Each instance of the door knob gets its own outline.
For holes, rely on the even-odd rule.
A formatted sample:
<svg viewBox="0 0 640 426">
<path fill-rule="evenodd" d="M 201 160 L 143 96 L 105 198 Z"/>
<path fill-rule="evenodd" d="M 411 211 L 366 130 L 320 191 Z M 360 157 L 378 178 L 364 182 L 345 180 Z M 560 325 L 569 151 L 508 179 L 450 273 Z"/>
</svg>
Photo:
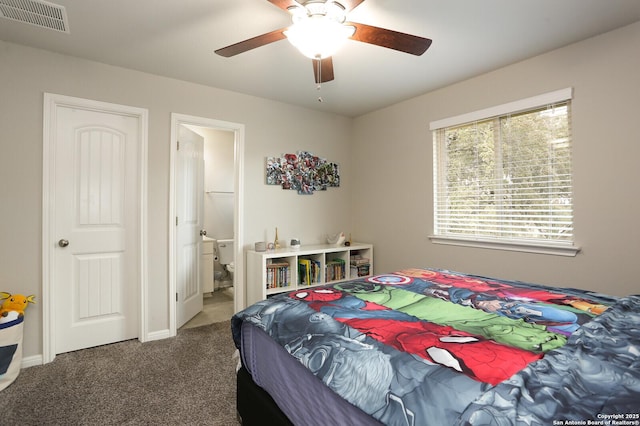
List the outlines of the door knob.
<svg viewBox="0 0 640 426">
<path fill-rule="evenodd" d="M 207 235 L 207 231 L 205 230 L 200 230 L 200 234 L 201 236 L 205 236 Z"/>
<path fill-rule="evenodd" d="M 60 239 L 58 243 L 59 246 L 62 247 L 67 247 L 69 245 L 69 241 L 65 239 Z"/>
</svg>

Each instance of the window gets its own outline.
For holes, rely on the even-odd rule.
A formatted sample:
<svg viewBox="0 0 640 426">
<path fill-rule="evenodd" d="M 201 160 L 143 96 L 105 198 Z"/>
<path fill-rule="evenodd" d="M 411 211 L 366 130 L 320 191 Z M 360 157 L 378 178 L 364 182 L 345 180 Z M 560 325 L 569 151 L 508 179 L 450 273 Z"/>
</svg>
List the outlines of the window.
<svg viewBox="0 0 640 426">
<path fill-rule="evenodd" d="M 578 249 L 574 247 L 573 229 L 571 138 L 570 118 L 571 110 L 571 88 L 431 123 L 434 134 L 434 234 L 431 238 L 434 242 L 569 255 L 575 255 Z"/>
</svg>

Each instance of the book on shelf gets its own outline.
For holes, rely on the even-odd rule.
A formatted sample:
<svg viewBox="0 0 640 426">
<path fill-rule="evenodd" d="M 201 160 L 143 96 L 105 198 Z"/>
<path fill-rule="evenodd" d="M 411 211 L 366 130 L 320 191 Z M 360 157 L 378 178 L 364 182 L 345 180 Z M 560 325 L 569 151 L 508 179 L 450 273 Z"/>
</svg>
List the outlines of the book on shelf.
<svg viewBox="0 0 640 426">
<path fill-rule="evenodd" d="M 326 263 L 325 272 L 326 282 L 341 280 L 346 278 L 345 262 L 343 259 L 337 258 L 332 260 L 331 260 Z"/>
<path fill-rule="evenodd" d="M 350 273 L 351 277 L 360 277 L 369 276 L 370 274 L 370 264 L 365 264 L 361 265 L 357 265 L 359 266 L 352 265 L 350 269 L 352 269 Z"/>
<path fill-rule="evenodd" d="M 300 258 L 298 261 L 299 267 L 299 285 L 310 285 L 311 281 L 311 260 L 309 259 Z"/>
<path fill-rule="evenodd" d="M 306 258 L 301 258 L 298 260 L 299 266 L 298 283 L 301 285 L 311 285 L 320 282 L 320 262 L 312 259 Z"/>
<path fill-rule="evenodd" d="M 350 265 L 351 267 L 350 276 L 355 277 L 361 277 L 370 275 L 370 259 L 362 256 L 362 255 L 357 254 L 350 256 Z"/>
<path fill-rule="evenodd" d="M 360 255 L 354 255 L 350 256 L 350 263 L 353 267 L 354 266 L 369 264 L 371 260 Z"/>
<path fill-rule="evenodd" d="M 290 266 L 288 262 L 284 261 L 272 261 L 266 264 L 266 282 L 265 284 L 267 289 L 279 288 L 286 287 L 290 286 L 291 273 L 290 275 Z"/>
</svg>

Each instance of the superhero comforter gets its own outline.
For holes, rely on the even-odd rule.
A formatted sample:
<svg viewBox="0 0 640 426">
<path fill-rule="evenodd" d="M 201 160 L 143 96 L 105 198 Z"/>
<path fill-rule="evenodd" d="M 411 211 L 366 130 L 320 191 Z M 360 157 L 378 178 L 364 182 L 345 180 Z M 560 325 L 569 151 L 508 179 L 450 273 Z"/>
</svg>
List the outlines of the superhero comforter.
<svg viewBox="0 0 640 426">
<path fill-rule="evenodd" d="M 503 425 L 518 424 L 579 424 L 570 422 L 621 420 L 640 425 L 640 295 L 619 299 L 580 290 L 549 287 L 487 278 L 436 269 L 410 269 L 394 273 L 294 291 L 256 303 L 232 317 L 232 333 L 239 349 L 242 321 L 250 322 L 263 330 L 337 394 L 382 423 L 404 425 L 453 424 Z"/>
</svg>

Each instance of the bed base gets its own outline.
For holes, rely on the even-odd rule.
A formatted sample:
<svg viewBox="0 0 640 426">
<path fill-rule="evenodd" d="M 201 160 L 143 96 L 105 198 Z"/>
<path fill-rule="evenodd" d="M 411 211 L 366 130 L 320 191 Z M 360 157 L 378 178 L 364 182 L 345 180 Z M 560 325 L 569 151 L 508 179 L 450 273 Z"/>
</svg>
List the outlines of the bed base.
<svg viewBox="0 0 640 426">
<path fill-rule="evenodd" d="M 293 425 L 267 392 L 253 382 L 251 376 L 245 368 L 241 367 L 237 373 L 237 410 L 240 422 L 244 426 L 261 426 L 267 424 L 275 426 L 291 426 Z"/>
</svg>

